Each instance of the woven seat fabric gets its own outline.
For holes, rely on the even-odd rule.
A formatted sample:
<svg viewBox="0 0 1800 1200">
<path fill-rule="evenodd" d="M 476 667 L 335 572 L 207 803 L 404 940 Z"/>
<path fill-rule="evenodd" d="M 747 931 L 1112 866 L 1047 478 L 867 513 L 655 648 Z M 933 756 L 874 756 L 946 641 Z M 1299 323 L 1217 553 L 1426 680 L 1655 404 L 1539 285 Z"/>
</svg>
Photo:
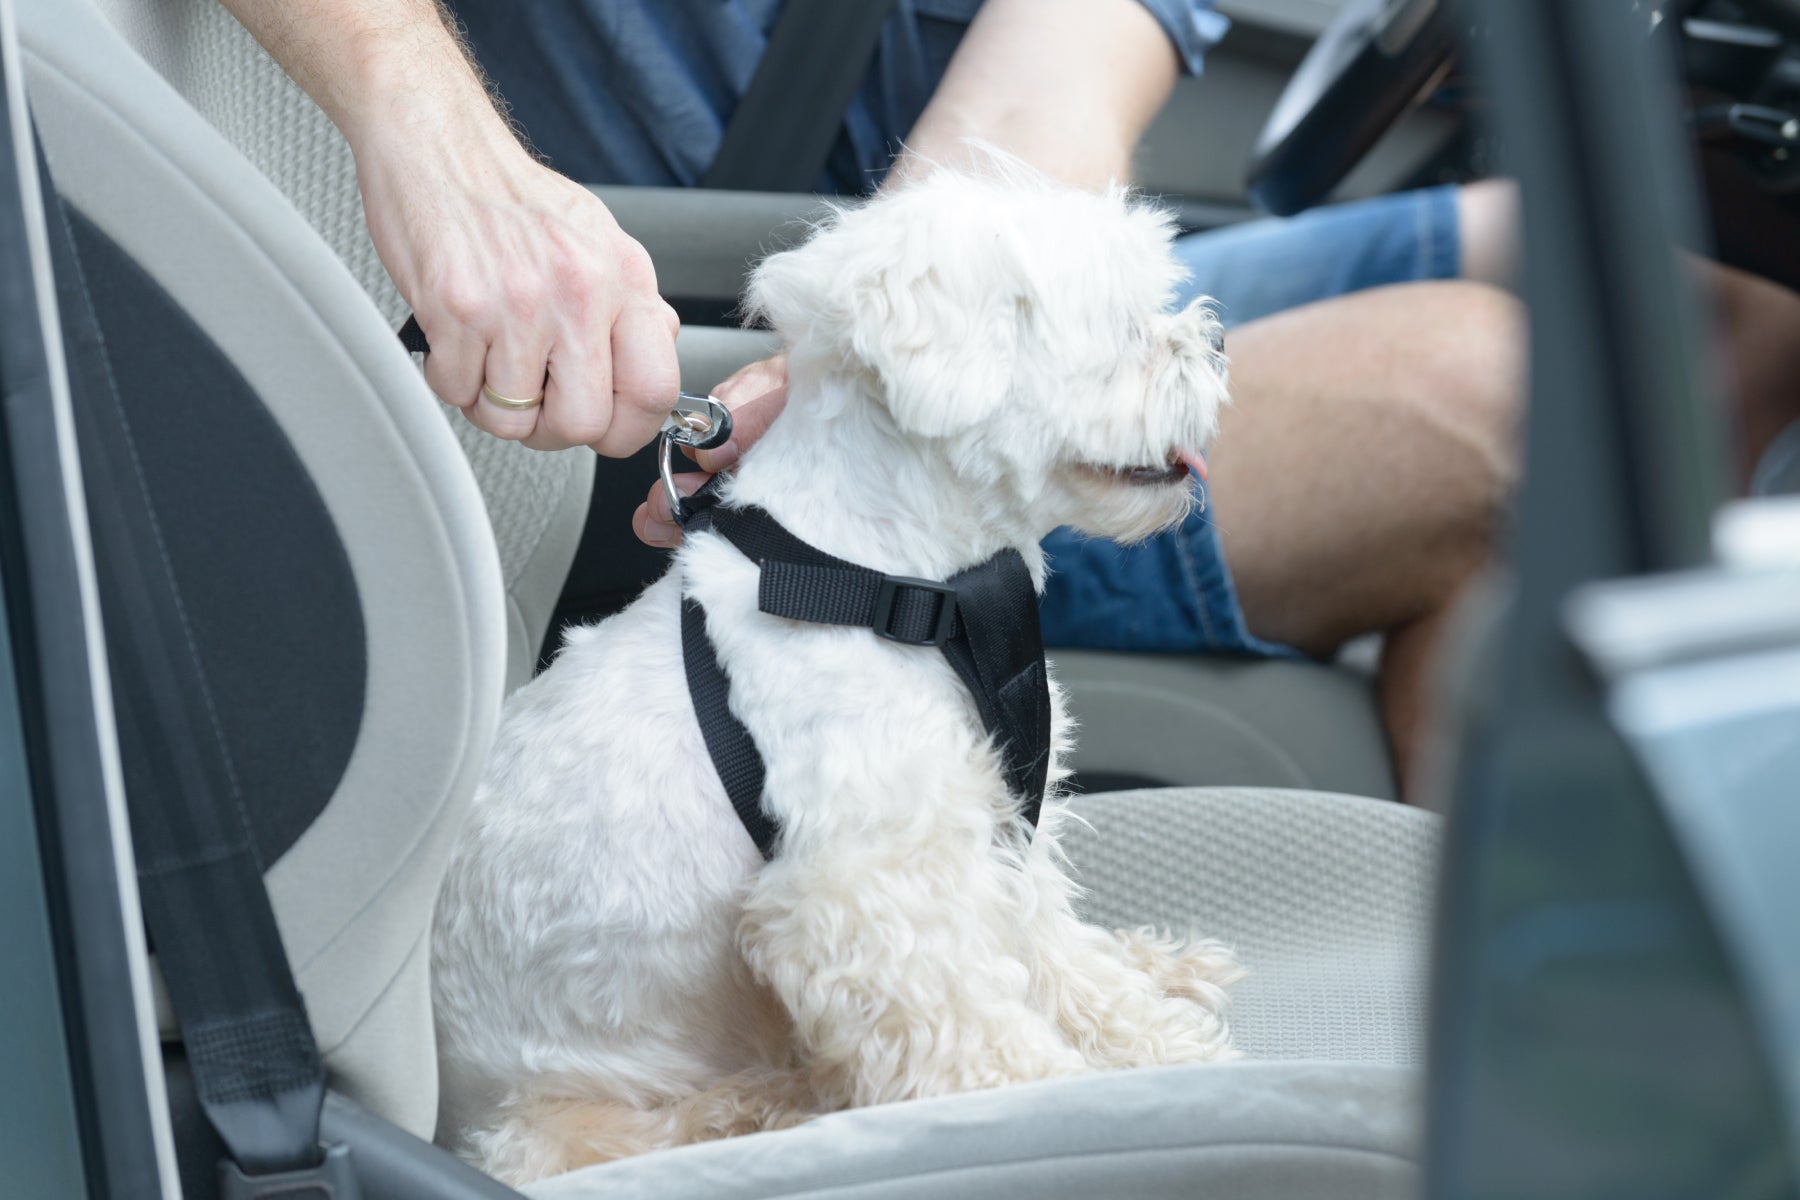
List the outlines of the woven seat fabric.
<svg viewBox="0 0 1800 1200">
<path fill-rule="evenodd" d="M 1234 989 L 1232 1025 L 1236 1042 L 1253 1057 L 1415 1065 L 1423 1062 L 1427 968 L 1440 820 L 1433 814 L 1387 801 L 1281 789 L 1204 788 L 1105 793 L 1075 798 L 1073 809 L 1088 825 L 1071 824 L 1063 842 L 1088 893 L 1082 905 L 1087 919 L 1110 928 L 1152 925 L 1216 938 L 1236 948 L 1251 975 Z"/>
</svg>

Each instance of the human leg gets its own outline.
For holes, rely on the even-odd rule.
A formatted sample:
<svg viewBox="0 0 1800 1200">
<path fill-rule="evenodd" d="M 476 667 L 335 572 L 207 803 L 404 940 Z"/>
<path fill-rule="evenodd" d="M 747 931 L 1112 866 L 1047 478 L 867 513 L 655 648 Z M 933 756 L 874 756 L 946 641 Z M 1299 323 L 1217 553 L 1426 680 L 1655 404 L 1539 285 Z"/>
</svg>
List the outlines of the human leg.
<svg viewBox="0 0 1800 1200">
<path fill-rule="evenodd" d="M 1699 267 L 1706 293 L 1713 306 L 1731 421 L 1734 480 L 1738 491 L 1748 490 L 1759 465 L 1775 440 L 1800 421 L 1800 296 L 1780 285 L 1739 270 L 1702 260 Z"/>
<path fill-rule="evenodd" d="M 1516 472 L 1515 434 L 1522 369 L 1523 331 L 1517 301 L 1496 289 L 1468 283 L 1432 283 L 1385 288 L 1304 307 L 1246 326 L 1232 335 L 1233 400 L 1214 446 L 1211 485 L 1213 516 L 1250 633 L 1325 657 L 1352 637 L 1376 631 L 1388 635 L 1379 684 L 1384 720 L 1403 771 L 1416 743 L 1432 648 L 1449 606 L 1487 557 L 1496 522 Z"/>
<path fill-rule="evenodd" d="M 1747 490 L 1759 461 L 1779 435 L 1800 420 L 1800 296 L 1782 285 L 1708 259 L 1689 256 L 1703 302 L 1711 306 L 1718 359 L 1725 373 L 1720 389 L 1728 405 L 1733 476 L 1737 491 Z M 1517 188 L 1510 180 L 1489 180 L 1457 189 L 1456 207 L 1463 278 L 1510 288 L 1516 286 L 1519 231 Z"/>
</svg>

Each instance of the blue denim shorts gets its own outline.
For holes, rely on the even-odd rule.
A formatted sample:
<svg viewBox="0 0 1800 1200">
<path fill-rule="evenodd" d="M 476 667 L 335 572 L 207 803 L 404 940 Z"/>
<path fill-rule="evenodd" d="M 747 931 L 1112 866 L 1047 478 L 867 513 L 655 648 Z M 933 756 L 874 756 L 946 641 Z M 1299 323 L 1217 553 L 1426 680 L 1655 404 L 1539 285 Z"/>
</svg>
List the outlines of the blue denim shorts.
<svg viewBox="0 0 1800 1200">
<path fill-rule="evenodd" d="M 1320 300 L 1383 285 L 1456 277 L 1460 268 L 1455 187 L 1441 187 L 1321 208 L 1291 219 L 1258 221 L 1179 239 L 1176 251 L 1192 272 L 1179 304 L 1203 295 L 1215 298 L 1227 327 Z M 1041 606 L 1045 642 L 1050 646 L 1139 651 L 1201 652 L 1296 658 L 1295 650 L 1254 637 L 1248 630 L 1210 513 L 1201 504 L 1178 528 L 1130 547 L 1060 529 L 1044 542 L 1052 570 Z"/>
</svg>

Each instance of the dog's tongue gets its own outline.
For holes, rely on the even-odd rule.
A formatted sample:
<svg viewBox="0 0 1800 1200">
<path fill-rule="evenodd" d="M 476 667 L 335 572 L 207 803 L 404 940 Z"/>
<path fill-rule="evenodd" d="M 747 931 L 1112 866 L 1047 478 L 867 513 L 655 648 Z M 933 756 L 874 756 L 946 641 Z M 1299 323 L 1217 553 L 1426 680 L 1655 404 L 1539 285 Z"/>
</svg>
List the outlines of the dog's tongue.
<svg viewBox="0 0 1800 1200">
<path fill-rule="evenodd" d="M 1200 451 L 1183 449 L 1178 452 L 1178 459 L 1189 467 L 1190 472 L 1203 481 L 1207 480 L 1208 469 L 1207 464 Z"/>
</svg>

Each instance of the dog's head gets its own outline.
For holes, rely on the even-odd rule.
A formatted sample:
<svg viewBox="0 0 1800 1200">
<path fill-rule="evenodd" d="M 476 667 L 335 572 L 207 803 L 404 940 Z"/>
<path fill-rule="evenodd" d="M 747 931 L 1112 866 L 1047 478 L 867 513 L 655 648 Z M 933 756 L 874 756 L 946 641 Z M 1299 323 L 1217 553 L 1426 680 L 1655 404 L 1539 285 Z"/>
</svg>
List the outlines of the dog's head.
<svg viewBox="0 0 1800 1200">
<path fill-rule="evenodd" d="M 1025 511 L 1046 530 L 1062 523 L 1116 539 L 1143 537 L 1181 518 L 1190 502 L 1189 461 L 1213 435 L 1226 394 L 1226 365 L 1217 318 L 1203 304 L 1168 313 L 1182 271 L 1171 254 L 1172 223 L 1165 213 L 1133 201 L 1122 188 L 1094 194 L 1057 185 L 996 152 L 978 175 L 944 169 L 859 208 L 836 213 L 803 246 L 765 259 L 752 278 L 748 306 L 784 335 L 794 378 L 848 376 L 857 386 L 820 393 L 871 406 L 874 418 L 938 456 L 954 484 Z"/>
</svg>

